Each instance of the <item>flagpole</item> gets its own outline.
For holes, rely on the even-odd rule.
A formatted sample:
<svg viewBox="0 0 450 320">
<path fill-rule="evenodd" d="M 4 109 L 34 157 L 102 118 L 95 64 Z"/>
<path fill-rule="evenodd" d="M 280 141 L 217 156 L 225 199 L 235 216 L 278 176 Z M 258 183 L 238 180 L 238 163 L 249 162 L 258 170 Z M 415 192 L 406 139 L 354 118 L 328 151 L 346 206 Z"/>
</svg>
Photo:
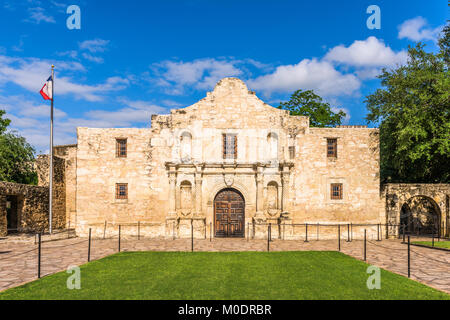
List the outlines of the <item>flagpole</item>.
<svg viewBox="0 0 450 320">
<path fill-rule="evenodd" d="M 52 65 L 52 97 L 51 101 L 50 122 L 50 154 L 49 159 L 50 164 L 49 167 L 49 233 L 52 234 L 52 225 L 53 207 L 52 203 L 53 197 L 53 116 L 54 110 L 53 106 L 54 102 L 54 65 Z"/>
</svg>

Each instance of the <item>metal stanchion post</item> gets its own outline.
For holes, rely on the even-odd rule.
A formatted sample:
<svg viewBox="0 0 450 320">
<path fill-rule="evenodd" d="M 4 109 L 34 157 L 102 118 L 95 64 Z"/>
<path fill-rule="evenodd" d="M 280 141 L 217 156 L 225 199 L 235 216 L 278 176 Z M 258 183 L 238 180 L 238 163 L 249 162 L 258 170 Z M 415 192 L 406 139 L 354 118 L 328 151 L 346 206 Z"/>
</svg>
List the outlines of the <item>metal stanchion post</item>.
<svg viewBox="0 0 450 320">
<path fill-rule="evenodd" d="M 250 237 L 249 230 L 249 223 L 247 223 L 247 243 L 249 240 L 249 235 Z"/>
<path fill-rule="evenodd" d="M 41 244 L 42 240 L 41 237 L 41 233 L 39 233 L 38 236 L 38 278 L 41 278 Z"/>
<path fill-rule="evenodd" d="M 272 242 L 272 236 L 271 232 L 272 230 L 272 226 L 270 222 L 269 227 L 269 232 L 270 238 L 269 236 L 270 242 Z"/>
<path fill-rule="evenodd" d="M 305 233 L 306 231 L 305 236 L 305 241 L 303 242 L 309 242 L 308 239 L 308 223 L 306 223 L 305 226 Z"/>
<path fill-rule="evenodd" d="M 193 230 L 193 222 L 191 219 L 191 252 L 195 251 L 194 250 L 194 245 Z"/>
<path fill-rule="evenodd" d="M 317 241 L 319 241 L 319 223 L 317 223 Z"/>
<path fill-rule="evenodd" d="M 119 229 L 118 242 L 118 252 L 122 251 L 121 250 L 121 225 L 119 225 Z"/>
<path fill-rule="evenodd" d="M 408 278 L 410 278 L 410 237 L 408 234 Z"/>
<path fill-rule="evenodd" d="M 90 262 L 91 246 L 91 228 L 89 228 L 89 233 L 88 248 L 88 262 Z"/>
<path fill-rule="evenodd" d="M 434 235 L 434 231 L 433 229 L 432 236 L 432 247 L 434 247 L 434 237 L 435 239 Z"/>
<path fill-rule="evenodd" d="M 140 221 L 138 221 L 138 240 L 140 240 Z"/>
<path fill-rule="evenodd" d="M 366 235 L 367 237 L 366 230 L 367 229 L 364 229 L 364 261 L 367 261 L 367 242 Z"/>
<path fill-rule="evenodd" d="M 403 241 L 402 241 L 404 244 L 406 239 L 405 238 L 405 231 L 406 227 L 404 223 L 402 227 L 403 231 Z"/>
<path fill-rule="evenodd" d="M 338 226 L 338 250 L 341 251 L 341 244 L 340 240 L 341 236 L 340 227 L 340 223 Z"/>
</svg>

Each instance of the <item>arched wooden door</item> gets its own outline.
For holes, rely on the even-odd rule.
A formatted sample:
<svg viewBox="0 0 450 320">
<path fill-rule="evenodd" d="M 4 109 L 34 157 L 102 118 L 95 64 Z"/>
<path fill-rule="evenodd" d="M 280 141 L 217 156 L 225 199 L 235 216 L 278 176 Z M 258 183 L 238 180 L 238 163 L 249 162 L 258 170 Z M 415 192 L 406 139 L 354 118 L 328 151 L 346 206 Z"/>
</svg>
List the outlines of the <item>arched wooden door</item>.
<svg viewBox="0 0 450 320">
<path fill-rule="evenodd" d="M 243 196 L 236 189 L 224 189 L 217 194 L 214 201 L 215 237 L 244 237 L 245 233 L 245 202 Z"/>
</svg>

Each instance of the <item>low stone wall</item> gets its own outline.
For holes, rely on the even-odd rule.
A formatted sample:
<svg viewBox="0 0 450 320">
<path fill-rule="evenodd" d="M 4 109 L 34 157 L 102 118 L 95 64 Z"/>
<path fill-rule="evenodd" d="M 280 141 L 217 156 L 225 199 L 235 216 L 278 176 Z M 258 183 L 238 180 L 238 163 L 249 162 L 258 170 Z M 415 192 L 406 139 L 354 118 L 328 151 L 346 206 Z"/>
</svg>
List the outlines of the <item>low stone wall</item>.
<svg viewBox="0 0 450 320">
<path fill-rule="evenodd" d="M 49 191 L 48 187 L 44 187 L 5 182 L 0 182 L 0 236 L 5 236 L 8 234 L 7 227 L 7 210 L 6 205 L 8 196 L 17 196 L 17 231 L 26 233 L 31 232 L 39 232 L 48 230 L 48 214 L 49 208 L 48 203 L 49 195 Z M 65 227 L 65 193 L 54 192 L 53 229 L 61 229 Z"/>
</svg>

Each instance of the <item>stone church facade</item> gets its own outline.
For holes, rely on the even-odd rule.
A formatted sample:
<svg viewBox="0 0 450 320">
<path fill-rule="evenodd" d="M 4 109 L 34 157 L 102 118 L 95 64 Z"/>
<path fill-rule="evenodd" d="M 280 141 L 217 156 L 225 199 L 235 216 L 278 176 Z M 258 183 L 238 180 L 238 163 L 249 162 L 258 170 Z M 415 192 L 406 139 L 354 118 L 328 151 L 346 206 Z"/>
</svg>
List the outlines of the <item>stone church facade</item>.
<svg viewBox="0 0 450 320">
<path fill-rule="evenodd" d="M 378 130 L 359 126 L 341 126 L 337 128 L 311 128 L 308 117 L 290 115 L 287 111 L 272 107 L 262 101 L 237 78 L 224 78 L 202 100 L 184 109 L 173 110 L 167 115 L 152 115 L 150 129 L 122 128 L 111 129 L 77 128 L 77 145 L 56 148 L 56 156 L 66 159 L 66 217 L 68 227 L 75 228 L 78 235 L 85 235 L 91 227 L 96 234 L 104 233 L 105 222 L 114 226 L 141 223 L 143 233 L 164 237 L 189 235 L 192 223 L 199 237 L 209 232 L 218 237 L 246 237 L 250 224 L 279 223 L 349 223 L 384 224 L 386 220 L 383 203 L 380 199 Z"/>
</svg>

